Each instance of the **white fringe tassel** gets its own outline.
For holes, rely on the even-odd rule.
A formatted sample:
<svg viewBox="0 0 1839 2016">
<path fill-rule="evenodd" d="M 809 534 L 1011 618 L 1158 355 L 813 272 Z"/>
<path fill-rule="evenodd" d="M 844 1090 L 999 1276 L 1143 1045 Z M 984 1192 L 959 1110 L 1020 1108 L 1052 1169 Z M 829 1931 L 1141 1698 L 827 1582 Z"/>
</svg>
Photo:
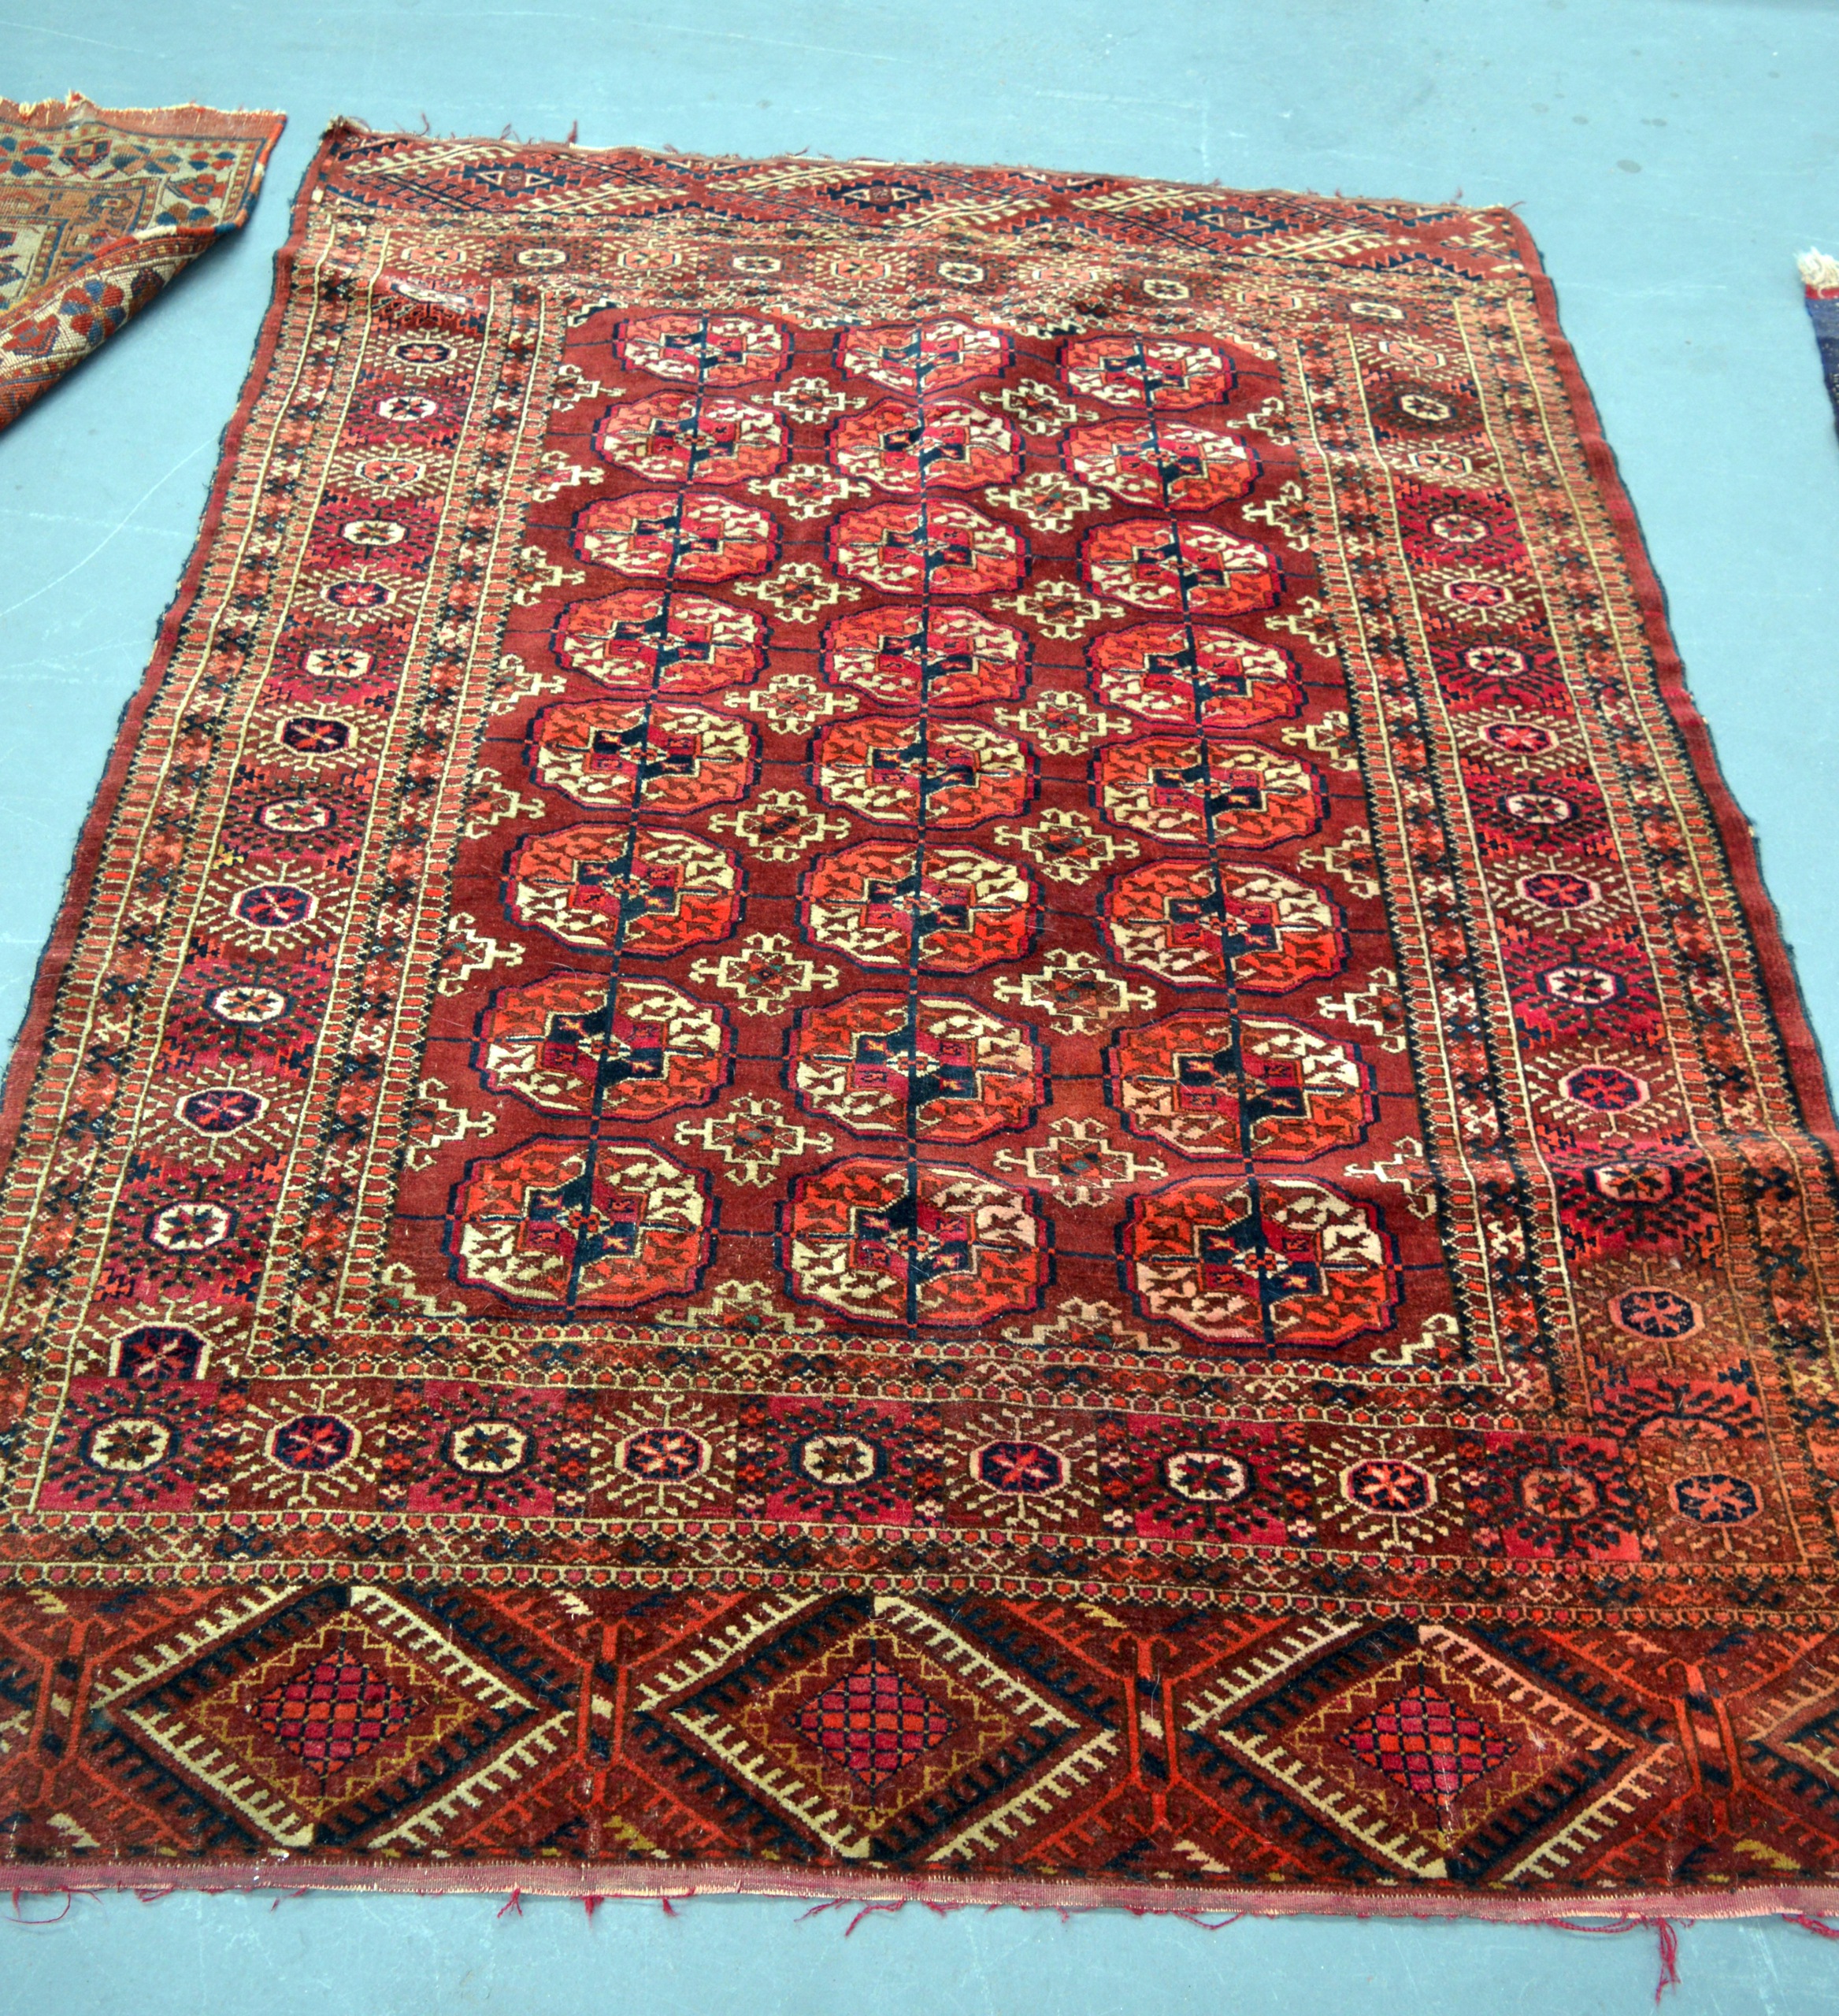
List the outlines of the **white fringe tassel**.
<svg viewBox="0 0 1839 2016">
<path fill-rule="evenodd" d="M 1799 256 L 1798 261 L 1800 272 L 1804 285 L 1810 289 L 1839 289 L 1839 259 L 1813 249 Z"/>
</svg>

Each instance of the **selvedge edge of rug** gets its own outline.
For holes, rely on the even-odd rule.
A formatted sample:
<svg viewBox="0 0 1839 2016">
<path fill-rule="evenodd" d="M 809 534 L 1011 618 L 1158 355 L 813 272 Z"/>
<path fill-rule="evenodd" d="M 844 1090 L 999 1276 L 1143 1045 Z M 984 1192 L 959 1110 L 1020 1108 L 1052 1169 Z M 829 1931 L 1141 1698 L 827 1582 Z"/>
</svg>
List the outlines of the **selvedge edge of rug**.
<svg viewBox="0 0 1839 2016">
<path fill-rule="evenodd" d="M 117 1071 L 146 1077 L 87 1313 L 64 1335 L 13 1308 L 9 1841 L 21 1881 L 791 1893 L 1556 1917 L 1589 1903 L 1703 1917 L 1826 1902 L 1831 1384 L 1821 1336 L 1831 1119 L 1779 935 L 1667 636 L 1659 593 L 1527 236 L 1510 216 L 988 170 L 606 154 L 334 131 L 310 174 L 198 544 L 91 817 L 6 1095 L 8 1132 L 47 1158 L 13 1292 L 61 1292 L 76 1162 L 106 1151 Z M 287 1210 L 305 1102 L 327 1095 L 312 1140 L 391 1164 L 298 1184 L 287 1321 L 244 1229 Z M 363 984 L 340 995 L 336 1083 L 290 1032 L 305 994 L 350 980 L 339 869 L 370 877 Z M 1674 924 L 1717 1071 L 1681 1090 L 1682 1018 L 1647 926 Z M 56 1132 L 30 1126 L 76 988 L 95 1017 Z M 1461 877 L 1486 884 L 1491 968 L 1433 949 Z M 1505 1032 L 1526 1118 L 1487 1133 L 1476 1058 Z M 1606 888 L 1634 832 L 1674 878 L 1650 917 Z M 1513 1012 L 1491 1023 L 1418 999 L 1438 960 L 1459 996 L 1497 981 Z M 180 802 L 217 779 L 221 827 L 189 862 Z M 1625 737 L 1611 804 L 1581 699 Z M 90 966 L 102 891 L 124 914 L 113 976 Z M 324 1283 L 325 1205 L 366 1218 Z M 1750 1125 L 1698 1139 L 1744 1070 Z M 157 992 L 164 1048 L 110 1022 Z M 194 909 L 183 932 L 146 921 L 176 888 Z"/>
</svg>

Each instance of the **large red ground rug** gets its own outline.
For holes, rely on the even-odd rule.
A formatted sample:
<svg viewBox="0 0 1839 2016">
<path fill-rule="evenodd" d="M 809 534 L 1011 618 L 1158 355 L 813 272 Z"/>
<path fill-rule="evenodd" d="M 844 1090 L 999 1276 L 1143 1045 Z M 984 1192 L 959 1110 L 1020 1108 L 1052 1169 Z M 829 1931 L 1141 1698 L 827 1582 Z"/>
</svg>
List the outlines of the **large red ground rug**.
<svg viewBox="0 0 1839 2016">
<path fill-rule="evenodd" d="M 105 109 L 72 93 L 69 99 L 24 105 L 0 98 L 0 428 L 4 426 L 143 306 L 219 237 L 242 226 L 255 199 L 269 156 L 286 122 L 279 113 L 221 111 L 192 105 L 148 109 Z"/>
<path fill-rule="evenodd" d="M 12 1879 L 681 1889 L 1559 1914 L 1587 1901 L 1703 1913 L 1818 1905 L 1839 1862 L 1839 1432 L 1832 1121 L 1747 835 L 1712 772 L 1633 524 L 1527 239 L 1510 217 L 1004 170 L 603 153 L 338 131 L 313 168 L 197 554 L 107 777 L 9 1090 L 0 1806 Z"/>
</svg>

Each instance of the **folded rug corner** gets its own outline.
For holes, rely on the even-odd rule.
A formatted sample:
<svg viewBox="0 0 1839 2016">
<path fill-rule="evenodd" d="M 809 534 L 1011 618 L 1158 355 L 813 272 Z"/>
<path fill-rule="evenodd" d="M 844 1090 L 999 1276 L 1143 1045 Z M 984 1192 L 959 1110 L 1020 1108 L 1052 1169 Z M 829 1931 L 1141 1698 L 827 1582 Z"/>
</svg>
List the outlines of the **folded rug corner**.
<svg viewBox="0 0 1839 2016">
<path fill-rule="evenodd" d="M 146 304 L 219 235 L 241 227 L 254 202 L 269 153 L 285 124 L 284 115 L 265 112 L 226 112 L 194 106 L 139 109 L 102 109 L 73 91 L 69 98 L 24 104 L 0 98 L 0 428 L 4 426 Z"/>
<path fill-rule="evenodd" d="M 1826 386 L 1833 410 L 1836 425 L 1839 425 L 1839 259 L 1813 249 L 1799 256 L 1798 264 L 1805 291 L 1808 312 L 1814 325 Z"/>
</svg>

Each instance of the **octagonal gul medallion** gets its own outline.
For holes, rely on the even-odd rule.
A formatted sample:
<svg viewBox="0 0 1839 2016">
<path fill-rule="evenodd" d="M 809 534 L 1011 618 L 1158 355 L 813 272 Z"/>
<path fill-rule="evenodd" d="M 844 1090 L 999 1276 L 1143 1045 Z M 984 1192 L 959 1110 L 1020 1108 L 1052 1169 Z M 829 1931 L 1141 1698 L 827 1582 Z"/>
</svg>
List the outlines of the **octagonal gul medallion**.
<svg viewBox="0 0 1839 2016">
<path fill-rule="evenodd" d="M 275 1154 L 285 1142 L 288 1127 L 296 1121 L 297 1095 L 287 1081 L 221 1069 L 209 1074 L 204 1083 L 182 1074 L 169 1079 L 156 1097 L 149 1098 L 135 1135 L 136 1148 L 181 1165 L 221 1169 Z"/>
<path fill-rule="evenodd" d="M 680 1106 L 706 1103 L 727 1080 L 732 1040 L 722 1010 L 662 982 L 625 976 L 612 985 L 604 973 L 562 973 L 497 993 L 480 1018 L 473 1060 L 487 1087 L 512 1095 L 543 1111 L 599 1115 L 621 1125 L 636 1125 Z"/>
<path fill-rule="evenodd" d="M 1174 987 L 1218 987 L 1229 983 L 1254 993 L 1279 994 L 1338 972 L 1348 954 L 1339 913 L 1329 899 L 1314 887 L 1253 865 L 1170 859 L 1127 872 L 1115 880 L 1101 904 L 1100 928 L 1118 960 L 1145 969 Z"/>
<path fill-rule="evenodd" d="M 1073 428 L 1062 442 L 1062 456 L 1067 472 L 1131 503 L 1180 511 L 1200 512 L 1247 494 L 1260 472 L 1258 458 L 1240 437 L 1150 415 L 1140 419 L 1118 420 Z"/>
<path fill-rule="evenodd" d="M 1001 1314 L 1035 1308 L 1049 1277 L 1049 1228 L 1029 1195 L 981 1173 L 902 1158 L 860 1157 L 836 1162 L 796 1180 L 780 1212 L 780 1262 L 792 1292 L 861 1321 L 959 1326 L 984 1323 Z"/>
<path fill-rule="evenodd" d="M 909 1136 L 922 1141 L 955 1144 L 1030 1125 L 1046 1093 L 1045 1057 L 1032 1031 L 951 996 L 869 992 L 810 1010 L 799 1019 L 792 1039 L 787 1078 L 803 1109 L 834 1119 L 858 1134 Z"/>
<path fill-rule="evenodd" d="M 1133 1132 L 1162 1143 L 1190 1158 L 1226 1156 L 1277 1162 L 1298 1162 L 1362 1140 L 1374 1112 L 1368 1074 L 1354 1046 L 1276 1017 L 1185 1013 L 1119 1032 L 1108 1051 L 1108 1096 Z"/>
<path fill-rule="evenodd" d="M 967 973 L 1025 956 L 1033 938 L 1036 897 L 1032 878 L 1021 865 L 958 844 L 872 841 L 819 857 L 803 878 L 801 921 L 814 939 L 868 967 L 912 967 L 927 973 Z"/>
<path fill-rule="evenodd" d="M 604 460 L 656 482 L 726 484 L 771 474 L 786 459 L 786 422 L 771 410 L 737 398 L 673 391 L 613 407 L 595 427 L 592 445 Z"/>
<path fill-rule="evenodd" d="M 576 516 L 572 537 L 573 549 L 580 558 L 596 565 L 636 576 L 691 584 L 714 583 L 765 573 L 777 556 L 778 525 L 769 512 L 715 490 L 646 491 L 588 503 Z"/>
<path fill-rule="evenodd" d="M 949 498 L 922 498 L 916 502 L 870 506 L 845 513 L 838 519 L 832 533 L 832 550 L 836 573 L 888 593 L 911 595 L 970 595 L 1019 587 L 1027 567 L 1027 547 L 1021 534 L 966 503 Z"/>
<path fill-rule="evenodd" d="M 1008 480 L 1019 469 L 1019 442 L 1014 429 L 1001 415 L 969 401 L 956 400 L 919 405 L 907 400 L 886 399 L 838 422 L 831 439 L 830 458 L 843 472 L 899 493 L 933 488 L 969 489 Z"/>
<path fill-rule="evenodd" d="M 977 326 L 952 317 L 940 317 L 915 322 L 848 330 L 838 339 L 837 355 L 843 370 L 904 394 L 934 394 L 1002 372 L 1008 360 L 1010 339 L 999 330 Z"/>
<path fill-rule="evenodd" d="M 617 341 L 617 355 L 626 368 L 673 381 L 709 388 L 743 385 L 777 376 L 784 368 L 788 354 L 788 338 L 781 328 L 759 318 L 735 313 L 665 313 L 638 316 L 622 325 Z"/>
<path fill-rule="evenodd" d="M 532 724 L 528 756 L 536 782 L 590 808 L 679 814 L 744 798 L 756 774 L 755 732 L 743 721 L 701 707 L 606 700 L 567 703 L 547 709 Z"/>
<path fill-rule="evenodd" d="M 973 707 L 984 702 L 1019 698 L 1027 680 L 1029 649 L 1025 633 L 969 607 L 928 606 L 921 609 L 881 607 L 851 613 L 832 624 L 825 635 L 823 665 L 825 676 L 831 685 L 854 687 L 883 707 L 902 710 L 931 705 L 951 711 Z"/>
<path fill-rule="evenodd" d="M 1208 343 L 1122 332 L 1078 338 L 1068 344 L 1062 357 L 1065 382 L 1075 392 L 1111 405 L 1138 410 L 1177 411 L 1225 402 L 1234 385 L 1235 372 L 1230 360 L 1218 346 Z"/>
<path fill-rule="evenodd" d="M 1306 764 L 1253 744 L 1231 743 L 1208 736 L 1144 736 L 1103 748 L 1093 764 L 1095 799 L 1106 820 L 1170 843 L 1260 847 L 1311 833 L 1321 822 L 1325 802 L 1319 779 Z"/>
<path fill-rule="evenodd" d="M 1005 730 L 973 722 L 870 717 L 846 721 L 823 732 L 813 764 L 814 780 L 823 800 L 876 822 L 948 828 L 967 827 L 992 817 L 1018 814 L 1027 808 L 1034 789 L 1034 758 L 1027 745 Z"/>
<path fill-rule="evenodd" d="M 694 1292 L 710 1254 L 714 1211 L 705 1177 L 643 1143 L 535 1137 L 502 1155 L 475 1162 L 455 1192 L 449 1236 L 458 1280 L 514 1301 L 569 1307 L 631 1307 L 662 1297 Z"/>
<path fill-rule="evenodd" d="M 704 595 L 680 591 L 630 590 L 565 606 L 555 625 L 552 645 L 561 663 L 618 693 L 673 695 L 718 691 L 751 684 L 766 663 L 766 626 L 760 616 Z"/>
<path fill-rule="evenodd" d="M 742 874 L 735 858 L 726 850 L 688 834 L 582 825 L 532 836 L 512 854 L 505 877 L 508 905 L 517 922 L 544 931 L 571 947 L 666 958 L 691 945 L 725 938 L 740 920 L 742 902 Z"/>
<path fill-rule="evenodd" d="M 1398 1299 L 1391 1243 L 1376 1208 L 1303 1179 L 1240 1176 L 1192 1178 L 1132 1199 L 1122 1240 L 1125 1281 L 1142 1314 L 1210 1344 L 1242 1347 L 1335 1347 L 1363 1332 L 1389 1326 Z"/>
<path fill-rule="evenodd" d="M 1101 524 L 1086 536 L 1082 549 L 1083 572 L 1094 593 L 1136 607 L 1220 617 L 1272 606 L 1281 595 L 1281 576 L 1275 561 L 1264 547 L 1202 521 L 1144 518 Z"/>
<path fill-rule="evenodd" d="M 1088 648 L 1099 699 L 1159 726 L 1227 733 L 1294 713 L 1302 706 L 1303 691 L 1288 655 L 1277 647 L 1253 641 L 1223 624 L 1176 621 L 1144 624 L 1101 633 Z"/>
</svg>

